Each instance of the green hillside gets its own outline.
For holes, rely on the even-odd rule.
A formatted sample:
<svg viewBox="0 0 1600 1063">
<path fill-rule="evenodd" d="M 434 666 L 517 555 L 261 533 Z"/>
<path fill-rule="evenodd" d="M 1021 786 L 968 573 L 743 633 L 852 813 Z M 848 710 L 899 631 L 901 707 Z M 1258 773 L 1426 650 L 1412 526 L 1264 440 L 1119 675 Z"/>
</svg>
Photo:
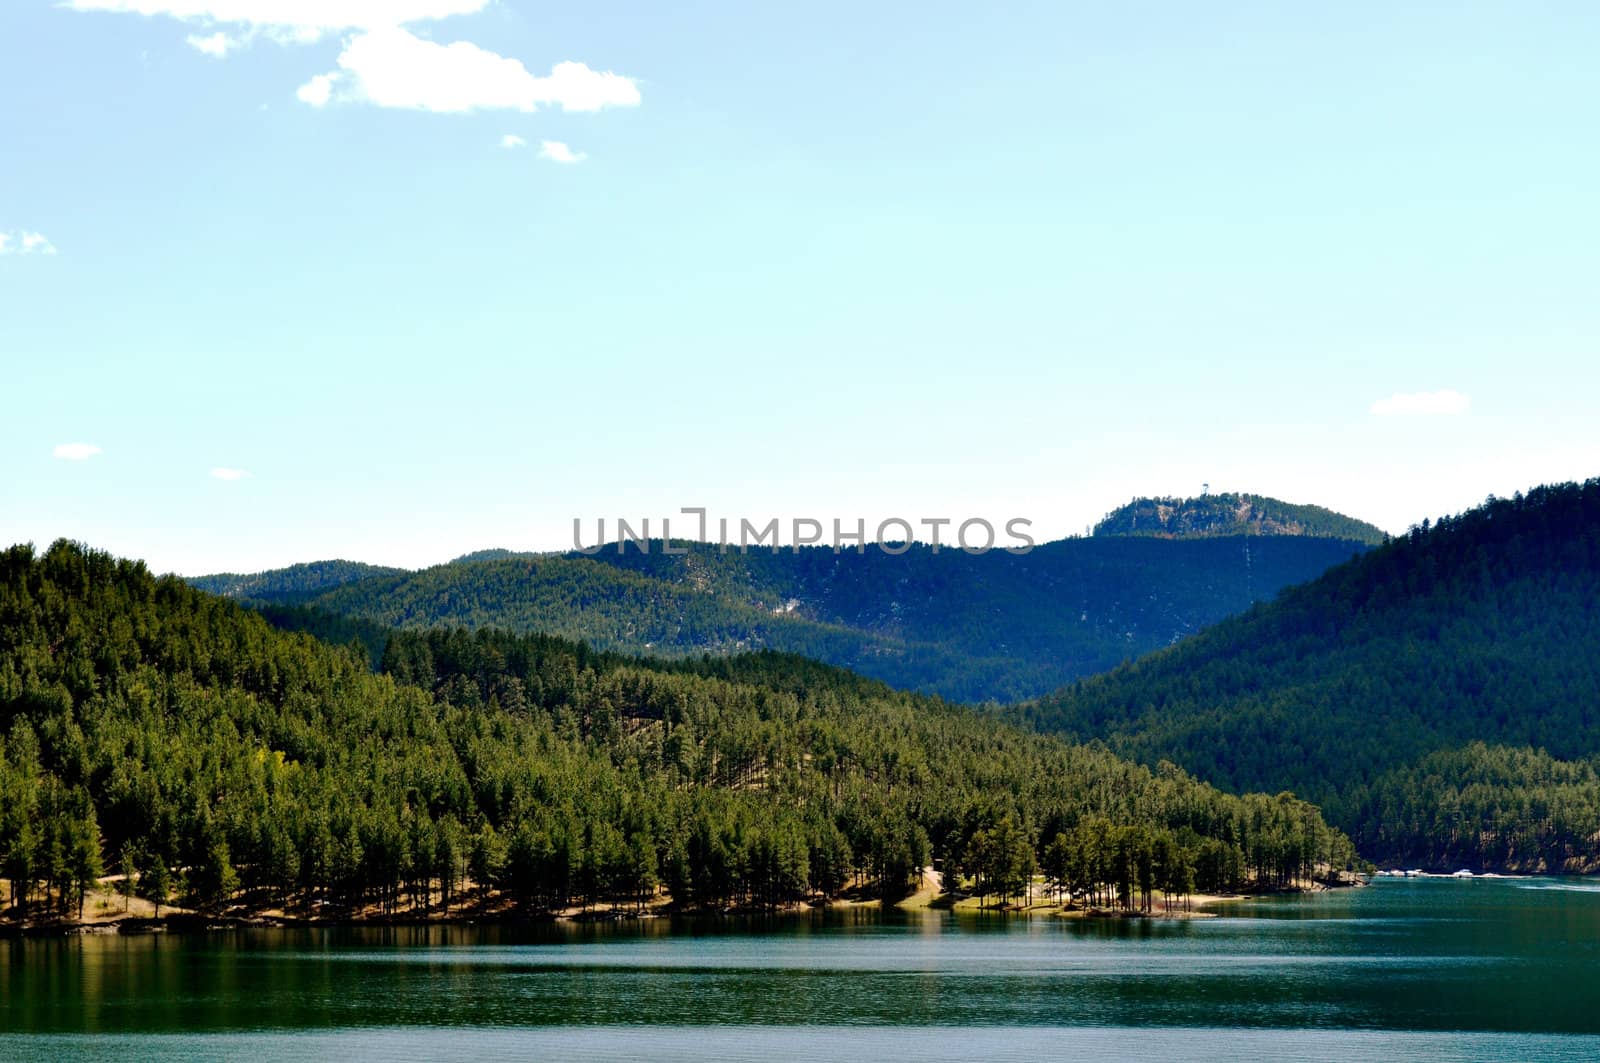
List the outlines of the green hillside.
<svg viewBox="0 0 1600 1063">
<path fill-rule="evenodd" d="M 822 548 L 744 553 L 696 545 L 686 555 L 665 554 L 660 543 L 608 547 L 594 556 L 500 556 L 343 583 L 319 594 L 280 594 L 267 600 L 297 602 L 331 613 L 405 629 L 452 625 L 554 634 L 622 652 L 669 656 L 771 649 L 803 654 L 910 689 L 964 701 L 1014 701 L 1040 694 L 1166 645 L 1344 561 L 1363 546 L 1350 540 L 1241 537 L 1174 541 L 1145 538 L 1077 539 L 1045 544 L 1020 557 L 999 551 L 980 556 L 916 545 L 897 557 L 872 548 L 863 554 Z M 257 585 L 272 588 L 275 574 L 265 573 Z"/>
<path fill-rule="evenodd" d="M 302 601 L 340 586 L 362 580 L 398 574 L 405 570 L 344 560 L 333 560 L 298 564 L 287 568 L 252 574 L 223 573 L 192 578 L 188 581 L 198 589 L 227 597 L 284 604 Z"/>
<path fill-rule="evenodd" d="M 1417 762 L 1385 773 L 1373 784 L 1353 791 L 1348 818 L 1359 826 L 1366 850 L 1397 866 L 1447 869 L 1487 867 L 1546 873 L 1572 871 L 1593 873 L 1600 865 L 1600 758 L 1562 761 L 1541 750 L 1474 743 L 1466 747 L 1431 753 Z"/>
<path fill-rule="evenodd" d="M 470 552 L 453 559 L 451 563 L 466 563 L 478 561 L 503 560 L 517 558 L 532 558 L 540 556 L 536 553 L 527 551 L 516 551 L 504 548 L 487 548 Z"/>
<path fill-rule="evenodd" d="M 680 906 L 773 905 L 836 894 L 849 883 L 891 897 L 910 886 L 930 859 L 985 892 L 1006 894 L 1061 835 L 1079 839 L 1078 886 L 1123 882 L 1125 898 L 1165 881 L 1173 889 L 1230 887 L 1247 876 L 1274 882 L 1351 859 L 1350 845 L 1307 804 L 1285 797 L 1231 797 L 1168 767 L 1152 772 L 1095 747 L 1072 746 L 808 661 L 771 654 L 667 663 L 632 660 L 550 637 L 462 631 L 397 634 L 387 642 L 380 675 L 360 655 L 270 626 L 261 615 L 130 562 L 61 542 L 39 557 L 27 546 L 0 553 L 0 874 L 12 885 L 10 916 L 70 910 L 104 868 L 127 869 L 146 893 L 214 910 L 277 907 L 299 914 L 384 913 L 460 903 L 467 883 L 530 912 L 598 902 L 639 903 L 664 888 Z"/>
<path fill-rule="evenodd" d="M 1021 711 L 1040 728 L 1070 735 L 1105 738 L 1118 750 L 1152 764 L 1164 757 L 1229 786 L 1293 791 L 1324 805 L 1371 858 L 1397 860 L 1422 851 L 1451 861 L 1479 853 L 1484 862 L 1523 867 L 1600 866 L 1600 836 L 1583 832 L 1584 816 L 1565 818 L 1580 827 L 1556 828 L 1544 784 L 1535 775 L 1492 804 L 1519 810 L 1512 816 L 1458 814 L 1446 826 L 1401 827 L 1429 807 L 1421 800 L 1402 808 L 1394 794 L 1423 784 L 1435 796 L 1447 789 L 1437 778 L 1452 771 L 1463 788 L 1485 754 L 1424 761 L 1426 756 L 1478 743 L 1541 750 L 1560 760 L 1581 761 L 1600 753 L 1600 480 L 1536 489 L 1420 528 L 1172 648 L 1065 689 Z M 1551 777 L 1589 770 L 1580 765 L 1549 769 Z M 1514 830 L 1534 831 L 1537 837 L 1507 837 Z M 1440 808 L 1474 807 L 1454 799 Z"/>
<path fill-rule="evenodd" d="M 1254 494 L 1217 493 L 1190 498 L 1138 498 L 1108 514 L 1092 531 L 1095 537 L 1144 536 L 1174 539 L 1238 535 L 1295 536 L 1342 539 L 1376 546 L 1388 538 L 1382 530 L 1373 525 L 1316 505 L 1296 504 Z"/>
</svg>

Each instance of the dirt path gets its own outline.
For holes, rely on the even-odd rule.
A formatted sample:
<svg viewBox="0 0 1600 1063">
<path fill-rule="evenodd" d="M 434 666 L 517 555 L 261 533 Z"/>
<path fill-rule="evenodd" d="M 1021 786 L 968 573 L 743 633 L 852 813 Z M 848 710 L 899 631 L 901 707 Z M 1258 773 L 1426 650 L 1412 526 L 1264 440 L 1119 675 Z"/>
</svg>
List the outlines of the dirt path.
<svg viewBox="0 0 1600 1063">
<path fill-rule="evenodd" d="M 942 875 L 932 867 L 923 867 L 921 886 L 917 891 L 897 904 L 900 908 L 926 908 L 943 893 Z"/>
</svg>

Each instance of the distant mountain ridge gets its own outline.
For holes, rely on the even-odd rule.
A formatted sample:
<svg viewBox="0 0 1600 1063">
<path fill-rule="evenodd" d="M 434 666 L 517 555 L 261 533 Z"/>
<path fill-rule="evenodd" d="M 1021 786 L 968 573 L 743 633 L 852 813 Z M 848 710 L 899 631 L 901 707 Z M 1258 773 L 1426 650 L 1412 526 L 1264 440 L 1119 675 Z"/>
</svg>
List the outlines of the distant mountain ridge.
<svg viewBox="0 0 1600 1063">
<path fill-rule="evenodd" d="M 451 563 L 466 563 L 478 561 L 485 561 L 515 559 L 527 559 L 542 556 L 538 553 L 531 551 L 520 551 L 503 548 L 488 548 L 467 553 L 453 559 Z"/>
<path fill-rule="evenodd" d="M 396 575 L 407 570 L 344 560 L 330 560 L 295 564 L 286 568 L 251 574 L 223 573 L 185 579 L 188 584 L 205 592 L 233 598 L 276 603 L 294 603 L 343 585 L 365 579 Z"/>
<path fill-rule="evenodd" d="M 1092 529 L 1095 537 L 1130 536 L 1149 536 L 1165 538 L 1187 538 L 1243 535 L 1320 537 L 1358 541 L 1370 546 L 1381 544 L 1388 536 L 1374 525 L 1319 506 L 1291 503 L 1255 494 L 1216 493 L 1189 498 L 1159 497 L 1137 498 L 1110 513 Z"/>
<path fill-rule="evenodd" d="M 534 555 L 496 550 L 415 572 L 307 566 L 249 577 L 205 577 L 195 585 L 240 599 L 299 606 L 400 630 L 452 626 L 544 633 L 587 642 L 597 649 L 668 657 L 765 649 L 803 654 L 898 686 L 962 701 L 1011 701 L 1033 697 L 1179 639 L 1322 572 L 1365 548 L 1357 541 L 1308 537 L 1235 536 L 1169 541 L 1135 536 L 1060 540 L 1019 556 L 997 551 L 981 556 L 915 545 L 903 554 L 836 552 L 827 547 L 741 553 L 698 543 L 683 554 L 666 554 L 657 542 L 606 546 L 596 554 Z"/>
</svg>

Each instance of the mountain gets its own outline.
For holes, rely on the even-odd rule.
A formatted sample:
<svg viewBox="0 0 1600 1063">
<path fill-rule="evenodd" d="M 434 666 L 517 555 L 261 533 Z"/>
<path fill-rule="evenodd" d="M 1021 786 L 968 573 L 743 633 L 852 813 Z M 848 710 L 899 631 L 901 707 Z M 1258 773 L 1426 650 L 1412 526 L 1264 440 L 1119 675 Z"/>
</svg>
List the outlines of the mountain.
<svg viewBox="0 0 1600 1063">
<path fill-rule="evenodd" d="M 905 892 L 932 858 L 983 893 L 1014 894 L 1040 857 L 1066 853 L 1064 837 L 1095 858 L 1060 871 L 1078 892 L 1121 882 L 1121 896 L 1282 880 L 1351 861 L 1352 849 L 1308 804 L 1286 797 L 1225 795 L 1169 766 L 1153 772 L 1096 747 L 1075 746 L 809 661 L 771 653 L 670 663 L 629 659 L 554 638 L 481 631 L 396 633 L 387 642 L 380 676 L 357 654 L 270 626 L 261 615 L 126 561 L 61 541 L 39 557 L 26 545 L 0 552 L 0 872 L 12 888 L 10 917 L 78 908 L 105 868 L 117 869 L 149 896 L 216 910 L 388 915 L 462 904 L 552 912 L 577 903 L 644 904 L 663 886 L 678 905 L 771 907 L 855 887 L 890 897 Z"/>
<path fill-rule="evenodd" d="M 252 574 L 223 573 L 192 578 L 188 581 L 199 590 L 228 597 L 275 603 L 290 603 L 301 601 L 340 586 L 366 579 L 401 574 L 404 570 L 344 560 L 333 560 L 297 564 L 287 568 Z"/>
<path fill-rule="evenodd" d="M 526 551 L 516 551 L 504 548 L 488 548 L 467 553 L 453 559 L 452 563 L 466 563 L 481 561 L 534 558 L 541 555 L 534 552 Z"/>
<path fill-rule="evenodd" d="M 1294 504 L 1254 494 L 1210 493 L 1195 498 L 1137 498 L 1110 513 L 1092 529 L 1094 537 L 1143 536 L 1176 539 L 1235 535 L 1298 536 L 1351 540 L 1375 547 L 1388 537 L 1378 527 L 1316 505 Z"/>
<path fill-rule="evenodd" d="M 1108 741 L 1113 748 L 1151 764 L 1165 758 L 1228 786 L 1293 791 L 1323 805 L 1371 859 L 1471 863 L 1523 869 L 1600 868 L 1600 838 L 1593 804 L 1570 800 L 1594 773 L 1587 760 L 1600 754 L 1600 480 L 1535 489 L 1417 529 L 1164 651 L 1078 683 L 1020 710 L 1033 724 L 1047 731 Z"/>
<path fill-rule="evenodd" d="M 964 701 L 1013 701 L 1038 695 L 1180 639 L 1366 549 L 1359 541 L 1312 537 L 1237 536 L 1170 540 L 1143 537 L 1072 539 L 1044 544 L 1021 556 L 997 550 L 981 556 L 916 544 L 897 556 L 878 550 L 836 553 L 829 547 L 725 553 L 712 544 L 687 545 L 685 554 L 667 554 L 661 542 L 612 544 L 593 554 L 494 557 L 348 581 L 315 594 L 277 592 L 275 600 L 406 630 L 446 625 L 546 633 L 588 642 L 600 649 L 665 656 L 772 649 L 813 657 L 909 689 Z M 261 587 L 278 588 L 278 574 L 256 576 Z M 199 584 L 217 588 L 215 576 Z"/>
</svg>

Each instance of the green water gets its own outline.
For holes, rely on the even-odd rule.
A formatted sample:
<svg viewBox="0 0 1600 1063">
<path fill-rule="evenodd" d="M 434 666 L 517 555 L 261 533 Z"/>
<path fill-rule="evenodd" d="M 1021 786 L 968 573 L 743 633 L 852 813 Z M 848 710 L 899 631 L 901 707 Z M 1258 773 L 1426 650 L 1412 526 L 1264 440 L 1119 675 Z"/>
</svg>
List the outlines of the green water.
<svg viewBox="0 0 1600 1063">
<path fill-rule="evenodd" d="M 0 942 L 0 1059 L 590 1059 L 1095 1059 L 1600 1059 L 1600 885 L 1575 880 L 1381 881 L 1368 889 L 1234 904 L 1229 919 L 1107 922 L 863 912 L 829 918 L 630 926 L 229 932 L 210 934 Z"/>
</svg>

